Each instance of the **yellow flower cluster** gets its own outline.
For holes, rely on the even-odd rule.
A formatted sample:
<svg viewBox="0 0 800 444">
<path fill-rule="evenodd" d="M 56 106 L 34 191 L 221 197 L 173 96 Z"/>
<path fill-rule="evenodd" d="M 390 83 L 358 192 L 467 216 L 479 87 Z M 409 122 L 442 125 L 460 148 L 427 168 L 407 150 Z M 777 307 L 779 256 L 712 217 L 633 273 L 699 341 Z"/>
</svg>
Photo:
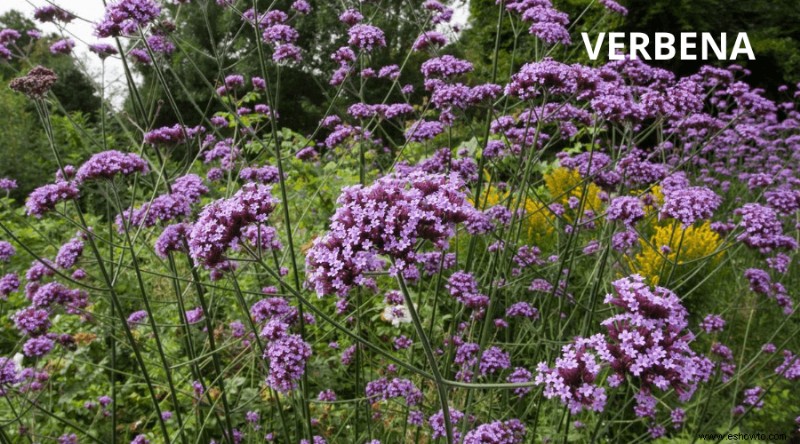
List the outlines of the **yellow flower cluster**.
<svg viewBox="0 0 800 444">
<path fill-rule="evenodd" d="M 571 196 L 581 199 L 585 192 L 585 200 L 584 209 L 593 211 L 597 214 L 601 213 L 602 202 L 599 197 L 600 189 L 596 184 L 586 181 L 581 177 L 577 170 L 560 167 L 544 175 L 545 185 L 554 203 L 559 203 L 566 206 Z"/>
<path fill-rule="evenodd" d="M 629 258 L 628 262 L 631 269 L 648 279 L 651 285 L 658 284 L 663 270 L 665 276 L 670 275 L 673 266 L 677 266 L 676 272 L 683 272 L 693 268 L 702 266 L 709 260 L 715 264 L 723 254 L 717 251 L 722 241 L 719 235 L 710 228 L 710 223 L 707 221 L 701 225 L 688 227 L 684 230 L 680 225 L 655 226 L 655 233 L 648 242 L 643 239 L 638 240 L 643 250 L 633 258 Z"/>
</svg>

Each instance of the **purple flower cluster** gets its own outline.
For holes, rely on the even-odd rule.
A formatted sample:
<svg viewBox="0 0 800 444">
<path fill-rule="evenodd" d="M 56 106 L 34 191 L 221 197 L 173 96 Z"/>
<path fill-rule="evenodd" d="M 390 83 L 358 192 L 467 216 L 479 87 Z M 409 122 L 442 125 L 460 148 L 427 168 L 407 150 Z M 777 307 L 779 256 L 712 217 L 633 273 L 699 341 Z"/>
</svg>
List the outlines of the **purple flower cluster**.
<svg viewBox="0 0 800 444">
<path fill-rule="evenodd" d="M 473 275 L 462 271 L 454 272 L 448 280 L 446 287 L 452 297 L 462 304 L 473 309 L 480 309 L 486 307 L 489 302 L 489 298 L 480 292 L 477 281 Z"/>
<path fill-rule="evenodd" d="M 9 84 L 9 88 L 13 90 L 24 94 L 33 99 L 42 99 L 57 81 L 58 77 L 55 72 L 42 66 L 36 66 L 29 71 L 27 75 L 13 79 Z"/>
<path fill-rule="evenodd" d="M 659 213 L 659 217 L 673 218 L 681 222 L 684 228 L 693 225 L 696 221 L 701 220 L 710 219 L 714 211 L 718 208 L 722 201 L 720 197 L 707 187 L 687 187 L 665 191 L 664 203 Z"/>
<path fill-rule="evenodd" d="M 189 236 L 190 253 L 193 258 L 209 267 L 221 263 L 226 250 L 235 244 L 241 235 L 243 228 L 250 224 L 265 222 L 279 201 L 271 196 L 271 188 L 265 185 L 249 183 L 244 185 L 232 198 L 217 200 L 204 208 L 193 226 Z"/>
<path fill-rule="evenodd" d="M 56 265 L 64 269 L 69 269 L 73 267 L 81 256 L 84 248 L 84 244 L 80 237 L 76 237 L 62 245 L 57 254 L 55 260 Z"/>
<path fill-rule="evenodd" d="M 596 355 L 589 347 L 598 341 L 594 340 L 589 341 L 579 338 L 576 343 L 563 346 L 561 356 L 556 359 L 554 367 L 550 368 L 546 363 L 542 362 L 537 365 L 537 374 L 534 381 L 537 385 L 544 385 L 543 395 L 548 399 L 557 398 L 575 414 L 586 408 L 599 412 L 604 409 L 607 397 L 604 389 L 596 384 L 601 368 Z"/>
<path fill-rule="evenodd" d="M 107 6 L 103 20 L 95 25 L 95 32 L 98 37 L 113 37 L 121 35 L 131 35 L 136 33 L 158 18 L 161 12 L 160 6 L 154 0 L 120 0 Z"/>
<path fill-rule="evenodd" d="M 737 236 L 737 240 L 741 241 L 746 245 L 752 248 L 756 248 L 765 253 L 769 252 L 775 249 L 796 249 L 798 245 L 794 238 L 784 235 L 782 225 L 775 210 L 769 207 L 756 203 L 748 203 L 734 212 L 741 217 L 740 225 L 744 231 Z"/>
<path fill-rule="evenodd" d="M 16 180 L 8 178 L 0 178 L 0 190 L 10 191 L 15 189 L 18 187 L 17 182 Z"/>
<path fill-rule="evenodd" d="M 0 262 L 9 262 L 14 255 L 16 254 L 16 250 L 13 245 L 6 241 L 0 241 Z"/>
<path fill-rule="evenodd" d="M 364 273 L 381 269 L 384 265 L 377 255 L 386 255 L 395 262 L 390 272 L 417 275 L 417 269 L 411 267 L 418 262 L 415 250 L 418 240 L 427 240 L 439 249 L 447 248 L 449 239 L 454 235 L 456 224 L 466 220 L 477 211 L 469 203 L 462 189 L 463 184 L 453 173 L 449 176 L 416 172 L 402 178 L 387 175 L 368 187 L 356 186 L 345 188 L 337 201 L 339 207 L 332 218 L 330 232 L 315 240 L 306 257 L 307 280 L 320 296 L 335 293 L 345 296 L 353 285 L 371 284 Z"/>
<path fill-rule="evenodd" d="M 607 220 L 612 221 L 620 221 L 627 227 L 632 227 L 637 221 L 642 219 L 645 215 L 644 209 L 641 202 L 638 198 L 631 196 L 622 196 L 612 199 L 608 208 L 606 215 Z"/>
<path fill-rule="evenodd" d="M 269 165 L 261 167 L 253 168 L 249 167 L 243 168 L 240 172 L 239 177 L 244 180 L 266 184 L 278 183 L 280 180 L 280 174 L 278 168 Z"/>
<path fill-rule="evenodd" d="M 378 400 L 386 400 L 394 398 L 404 398 L 407 406 L 412 407 L 417 405 L 421 402 L 423 397 L 422 393 L 410 380 L 406 379 L 394 378 L 388 381 L 385 377 L 376 380 L 368 382 L 365 388 L 367 398 Z"/>
<path fill-rule="evenodd" d="M 386 46 L 386 42 L 384 32 L 379 28 L 371 25 L 363 24 L 357 24 L 348 29 L 348 44 L 356 47 L 362 51 L 371 52 L 376 48 Z"/>
<path fill-rule="evenodd" d="M 608 294 L 604 302 L 624 309 L 623 313 L 612 316 L 601 323 L 608 332 L 587 338 L 577 338 L 574 344 L 565 345 L 561 358 L 557 359 L 555 368 L 551 369 L 544 363 L 540 363 L 536 383 L 545 384 L 545 397 L 558 397 L 574 412 L 579 412 L 584 406 L 601 411 L 605 401 L 605 390 L 594 383 L 601 369 L 596 357 L 607 363 L 613 373 L 608 379 L 609 386 L 616 387 L 628 378 L 635 378 L 640 390 L 636 397 L 635 413 L 640 416 L 651 417 L 656 415 L 656 400 L 650 393 L 656 388 L 664 392 L 674 390 L 682 402 L 689 401 L 699 382 L 708 381 L 714 366 L 709 359 L 692 351 L 689 345 L 694 336 L 686 330 L 688 313 L 674 293 L 662 287 L 649 288 L 641 276 L 634 275 L 614 282 L 615 294 Z"/>
<path fill-rule="evenodd" d="M 160 222 L 165 223 L 183 217 L 189 217 L 192 213 L 192 205 L 199 202 L 201 196 L 209 192 L 200 177 L 194 174 L 188 174 L 176 179 L 172 186 L 172 192 L 159 196 L 137 208 L 129 208 L 117 215 L 115 222 L 120 233 L 124 233 L 127 224 L 131 227 L 151 227 Z M 173 232 L 170 236 L 177 234 Z"/>
<path fill-rule="evenodd" d="M 524 440 L 527 431 L 522 422 L 516 419 L 512 419 L 507 421 L 496 421 L 481 425 L 467 433 L 464 437 L 463 444 L 521 444 Z"/>
<path fill-rule="evenodd" d="M 57 183 L 44 185 L 34 190 L 29 196 L 26 202 L 27 214 L 40 218 L 46 213 L 54 209 L 59 202 L 75 199 L 79 196 L 79 190 L 74 182 L 58 181 Z"/>
<path fill-rule="evenodd" d="M 269 361 L 269 374 L 267 378 L 267 384 L 274 389 L 282 393 L 287 393 L 297 387 L 297 381 L 301 378 L 305 371 L 306 362 L 312 353 L 311 348 L 299 335 L 289 334 L 270 342 L 263 357 Z"/>
</svg>

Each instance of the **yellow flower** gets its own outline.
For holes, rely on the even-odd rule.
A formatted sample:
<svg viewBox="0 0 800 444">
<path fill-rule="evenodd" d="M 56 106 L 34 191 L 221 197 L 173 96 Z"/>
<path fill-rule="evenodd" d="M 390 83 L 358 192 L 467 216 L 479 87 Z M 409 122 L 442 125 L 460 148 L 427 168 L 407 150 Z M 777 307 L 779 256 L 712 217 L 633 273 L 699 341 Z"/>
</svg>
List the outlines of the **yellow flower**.
<svg viewBox="0 0 800 444">
<path fill-rule="evenodd" d="M 585 192 L 585 199 L 584 210 L 591 210 L 597 214 L 601 212 L 602 202 L 599 197 L 600 189 L 596 184 L 587 181 L 581 178 L 577 170 L 559 167 L 544 176 L 545 185 L 554 203 L 559 203 L 566 206 L 571 196 L 581 199 Z"/>
<path fill-rule="evenodd" d="M 478 209 L 486 209 L 503 202 L 508 198 L 509 194 L 508 190 L 502 191 L 498 190 L 498 188 L 491 183 L 491 178 L 488 173 L 484 175 L 487 177 L 486 181 L 490 183 L 489 189 L 480 195 L 479 204 L 477 206 L 472 196 L 469 197 L 469 201 Z"/>
<path fill-rule="evenodd" d="M 663 269 L 664 276 L 668 276 L 672 273 L 671 268 L 676 267 L 676 272 L 686 272 L 705 265 L 706 259 L 710 259 L 711 263 L 716 263 L 722 255 L 721 251 L 716 253 L 722 241 L 719 235 L 710 228 L 710 222 L 706 221 L 703 225 L 689 227 L 684 230 L 680 225 L 656 226 L 655 233 L 648 242 L 643 239 L 638 240 L 643 250 L 633 258 L 628 260 L 631 269 L 648 279 L 651 285 L 658 284 Z"/>
<path fill-rule="evenodd" d="M 523 223 L 523 231 L 527 236 L 528 241 L 537 244 L 543 243 L 554 231 L 553 216 L 549 209 L 538 200 L 527 198 L 525 202 L 525 210 L 526 214 Z"/>
</svg>

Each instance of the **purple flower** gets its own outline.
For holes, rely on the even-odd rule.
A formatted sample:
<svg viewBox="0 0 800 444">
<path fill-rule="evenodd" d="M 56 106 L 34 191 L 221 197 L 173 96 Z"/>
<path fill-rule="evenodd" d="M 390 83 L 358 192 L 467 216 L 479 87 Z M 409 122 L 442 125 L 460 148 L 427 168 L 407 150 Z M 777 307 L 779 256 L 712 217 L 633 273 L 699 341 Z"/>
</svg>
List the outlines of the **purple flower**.
<svg viewBox="0 0 800 444">
<path fill-rule="evenodd" d="M 150 55 L 146 50 L 139 48 L 135 48 L 128 51 L 128 56 L 135 62 L 146 66 L 151 65 L 153 61 Z"/>
<path fill-rule="evenodd" d="M 4 241 L 0 241 L 0 262 L 9 262 L 14 255 L 16 254 L 16 250 L 13 245 L 8 242 Z"/>
<path fill-rule="evenodd" d="M 274 24 L 265 29 L 262 35 L 263 40 L 268 43 L 279 44 L 294 43 L 299 37 L 298 31 L 292 27 L 284 24 Z"/>
<path fill-rule="evenodd" d="M 41 357 L 47 354 L 53 349 L 54 341 L 47 337 L 35 337 L 27 340 L 23 346 L 23 352 L 26 357 Z"/>
<path fill-rule="evenodd" d="M 364 17 L 358 10 L 354 9 L 347 9 L 343 13 L 339 15 L 339 20 L 344 23 L 348 25 L 352 26 L 360 22 Z"/>
<path fill-rule="evenodd" d="M 639 220 L 645 217 L 645 213 L 641 202 L 638 198 L 631 196 L 622 196 L 613 199 L 608 208 L 606 215 L 607 220 L 612 221 L 621 221 L 627 227 L 631 227 Z"/>
<path fill-rule="evenodd" d="M 241 170 L 239 176 L 241 179 L 253 182 L 258 182 L 264 184 L 278 183 L 280 180 L 280 176 L 278 168 L 269 165 L 256 168 L 247 167 Z"/>
<path fill-rule="evenodd" d="M 548 57 L 539 62 L 528 63 L 522 66 L 518 73 L 514 74 L 505 88 L 505 94 L 524 100 L 532 99 L 540 95 L 546 90 L 552 95 L 569 95 L 575 93 L 577 89 L 577 81 L 575 72 L 570 66 L 553 60 Z"/>
<path fill-rule="evenodd" d="M 61 435 L 58 439 L 58 444 L 78 444 L 79 442 L 78 438 L 76 434 L 72 433 L 73 434 L 65 434 Z"/>
<path fill-rule="evenodd" d="M 154 247 L 157 254 L 163 258 L 167 258 L 169 253 L 173 251 L 180 251 L 183 247 L 186 240 L 191 229 L 191 225 L 184 223 L 178 223 L 167 226 L 157 240 Z"/>
<path fill-rule="evenodd" d="M 16 189 L 18 186 L 16 180 L 8 178 L 0 178 L 0 190 L 10 191 Z"/>
<path fill-rule="evenodd" d="M 188 324 L 194 324 L 198 323 L 203 320 L 204 316 L 204 312 L 202 307 L 196 307 L 196 308 L 189 310 L 185 312 L 186 319 Z"/>
<path fill-rule="evenodd" d="M 35 189 L 29 196 L 26 202 L 27 214 L 40 218 L 47 212 L 55 208 L 58 203 L 67 200 L 75 199 L 79 196 L 79 191 L 75 184 L 71 182 L 57 182 L 54 184 L 48 184 Z"/>
<path fill-rule="evenodd" d="M 386 400 L 394 398 L 404 398 L 406 401 L 406 405 L 412 407 L 418 405 L 422 400 L 422 392 L 408 379 L 395 378 L 388 380 L 385 378 L 381 378 L 367 383 L 365 390 L 366 396 L 376 402 L 376 400 Z"/>
<path fill-rule="evenodd" d="M 301 14 L 309 14 L 311 11 L 311 5 L 305 0 L 297 0 L 292 3 L 291 8 Z"/>
<path fill-rule="evenodd" d="M 598 412 L 604 410 L 606 399 L 605 389 L 595 384 L 601 368 L 597 361 L 595 354 L 591 352 L 586 341 L 579 341 L 579 344 L 570 344 L 563 346 L 561 356 L 556 359 L 554 367 L 550 368 L 543 362 L 538 364 L 535 380 L 536 385 L 544 385 L 543 395 L 548 399 L 557 398 L 570 409 L 573 414 L 580 412 L 584 407 Z"/>
<path fill-rule="evenodd" d="M 329 389 L 328 389 L 321 391 L 318 396 L 317 399 L 321 401 L 331 402 L 336 401 L 337 397 L 334 391 Z"/>
<path fill-rule="evenodd" d="M 747 246 L 758 249 L 763 252 L 768 252 L 780 248 L 793 249 L 797 248 L 797 242 L 791 237 L 783 234 L 783 227 L 774 209 L 756 203 L 748 203 L 734 212 L 741 217 L 741 221 L 740 225 L 744 231 L 737 238 L 737 240 L 744 242 Z"/>
<path fill-rule="evenodd" d="M 190 254 L 196 260 L 201 262 L 207 266 L 212 266 L 221 263 L 226 250 L 241 236 L 243 227 L 258 222 L 265 222 L 274 209 L 278 201 L 271 196 L 271 188 L 265 185 L 249 183 L 244 185 L 232 198 L 218 200 L 206 206 L 193 226 L 189 238 Z"/>
<path fill-rule="evenodd" d="M 700 323 L 700 328 L 706 332 L 706 333 L 721 332 L 725 325 L 725 320 L 719 315 L 710 315 L 712 314 L 706 316 L 701 324 Z"/>
<path fill-rule="evenodd" d="M 331 220 L 331 231 L 315 240 L 306 257 L 307 279 L 319 296 L 335 293 L 345 296 L 353 285 L 373 285 L 364 273 L 381 269 L 385 265 L 378 255 L 386 255 L 395 261 L 390 273 L 405 272 L 417 262 L 415 248 L 418 240 L 428 240 L 438 249 L 445 249 L 448 241 L 455 233 L 455 225 L 468 219 L 476 210 L 468 202 L 462 190 L 462 182 L 454 175 L 447 176 L 414 172 L 402 178 L 387 175 L 368 187 L 355 186 L 344 188 L 337 202 L 339 206 Z"/>
<path fill-rule="evenodd" d="M 205 131 L 205 128 L 200 126 L 191 128 L 189 127 L 185 127 L 179 124 L 176 124 L 171 127 L 167 126 L 155 129 L 145 133 L 144 138 L 145 142 L 152 145 L 168 145 L 180 143 L 197 135 Z"/>
<path fill-rule="evenodd" d="M 208 189 L 203 183 L 201 178 L 193 174 L 189 174 L 175 180 L 171 193 L 161 195 L 137 208 L 129 208 L 116 216 L 115 223 L 121 235 L 128 229 L 133 229 L 137 227 L 149 227 L 183 217 L 189 217 L 192 213 L 192 205 L 199 202 L 201 196 L 207 193 Z"/>
<path fill-rule="evenodd" d="M 146 437 L 144 434 L 139 434 L 129 443 L 132 444 L 150 444 L 150 442 Z"/>
<path fill-rule="evenodd" d="M 445 46 L 448 42 L 447 38 L 441 33 L 436 31 L 424 31 L 415 41 L 412 46 L 413 51 L 421 51 L 430 48 Z"/>
<path fill-rule="evenodd" d="M 699 220 L 709 219 L 720 204 L 722 200 L 718 195 L 708 188 L 704 187 L 687 187 L 685 188 L 675 189 L 665 192 L 664 203 L 659 214 L 660 218 L 667 217 L 675 219 L 682 223 L 684 228 L 690 226 Z"/>
<path fill-rule="evenodd" d="M 98 55 L 102 60 L 110 56 L 118 54 L 117 48 L 112 45 L 105 43 L 96 43 L 89 45 L 89 50 L 94 53 Z"/>
<path fill-rule="evenodd" d="M 28 307 L 18 311 L 11 317 L 17 329 L 24 334 L 33 337 L 41 336 L 47 332 L 51 325 L 48 311 L 43 309 L 38 309 L 34 307 Z"/>
<path fill-rule="evenodd" d="M 20 376 L 17 364 L 14 360 L 4 357 L 0 357 L 0 390 L 2 390 L 2 386 L 7 385 L 11 385 L 16 383 L 20 381 Z"/>
<path fill-rule="evenodd" d="M 127 323 L 131 329 L 134 329 L 140 325 L 144 324 L 148 316 L 147 311 L 143 310 L 132 312 L 127 319 Z"/>
<path fill-rule="evenodd" d="M 599 0 L 599 3 L 608 10 L 610 11 L 624 16 L 628 14 L 628 10 L 615 1 L 613 0 Z"/>
<path fill-rule="evenodd" d="M 532 373 L 526 369 L 522 367 L 516 367 L 506 379 L 506 382 L 511 383 L 526 383 L 532 381 L 533 377 Z M 522 397 L 531 391 L 531 387 L 521 387 L 513 389 L 513 393 L 519 397 Z"/>
<path fill-rule="evenodd" d="M 456 77 L 470 72 L 474 69 L 473 64 L 465 60 L 459 59 L 450 55 L 444 55 L 437 58 L 432 58 L 424 62 L 421 67 L 421 71 L 426 79 Z"/>
<path fill-rule="evenodd" d="M 489 374 L 493 374 L 501 370 L 509 368 L 511 366 L 509 354 L 498 347 L 494 346 L 490 347 L 482 353 L 479 366 L 480 372 L 482 376 Z"/>
<path fill-rule="evenodd" d="M 310 160 L 318 156 L 317 151 L 312 147 L 305 147 L 297 152 L 295 155 L 296 158 L 302 161 Z"/>
<path fill-rule="evenodd" d="M 55 259 L 55 264 L 64 269 L 69 269 L 73 267 L 81 256 L 84 248 L 84 243 L 79 237 L 75 237 L 61 246 Z"/>
<path fill-rule="evenodd" d="M 76 17 L 73 14 L 59 7 L 50 4 L 34 9 L 34 18 L 39 21 L 44 23 L 47 22 L 53 22 L 58 20 L 64 23 L 68 23 Z"/>
<path fill-rule="evenodd" d="M 365 52 L 371 52 L 377 47 L 382 47 L 386 46 L 385 37 L 383 31 L 379 28 L 371 25 L 361 24 L 357 24 L 348 29 L 348 44 L 356 47 Z"/>
<path fill-rule="evenodd" d="M 477 309 L 487 307 L 489 300 L 488 296 L 481 294 L 479 290 L 477 281 L 472 274 L 461 271 L 458 271 L 449 278 L 446 288 L 455 299 L 469 308 Z"/>
<path fill-rule="evenodd" d="M 349 366 L 353 361 L 358 346 L 354 345 L 347 348 L 342 352 L 341 357 L 341 363 L 346 366 Z"/>
<path fill-rule="evenodd" d="M 518 419 L 512 419 L 507 421 L 495 421 L 487 424 L 483 424 L 468 432 L 464 437 L 463 444 L 518 444 L 522 443 L 526 434 L 526 428 Z"/>
<path fill-rule="evenodd" d="M 306 362 L 312 353 L 311 348 L 299 335 L 285 335 L 283 338 L 270 342 L 264 355 L 264 359 L 269 360 L 269 374 L 267 378 L 267 384 L 272 388 L 282 393 L 287 393 L 297 387 L 297 381 L 301 378 L 305 371 Z"/>
<path fill-rule="evenodd" d="M 8 295 L 18 290 L 20 285 L 18 276 L 14 273 L 8 273 L 0 278 L 0 300 L 7 300 Z"/>
<path fill-rule="evenodd" d="M 406 140 L 413 142 L 423 142 L 432 139 L 444 131 L 444 127 L 440 122 L 420 120 L 420 121 L 415 122 L 406 130 L 405 135 Z"/>
<path fill-rule="evenodd" d="M 765 392 L 763 388 L 757 386 L 752 388 L 744 390 L 744 397 L 743 404 L 752 406 L 755 410 L 759 410 L 763 407 L 764 403 L 762 398 Z"/>
<path fill-rule="evenodd" d="M 775 369 L 775 373 L 791 381 L 800 380 L 800 355 L 795 355 L 789 350 L 783 350 L 784 362 Z"/>
<path fill-rule="evenodd" d="M 55 55 L 60 54 L 70 54 L 75 45 L 75 41 L 70 38 L 66 38 L 57 41 L 51 45 L 49 49 L 51 53 Z"/>
<path fill-rule="evenodd" d="M 443 438 L 447 436 L 445 425 L 443 410 L 441 410 L 429 417 L 429 424 L 432 430 L 431 438 L 434 439 Z M 454 442 L 460 442 L 460 434 L 455 425 L 461 421 L 464 415 L 461 411 L 450 408 L 449 413 L 450 419 L 453 426 L 452 434 L 453 432 Z"/>
<path fill-rule="evenodd" d="M 131 35 L 153 22 L 159 17 L 161 10 L 158 4 L 152 0 L 120 0 L 107 6 L 103 20 L 95 25 L 95 32 L 98 37 L 113 37 L 121 35 Z"/>
<path fill-rule="evenodd" d="M 522 317 L 530 319 L 535 320 L 539 318 L 539 314 L 538 310 L 526 302 L 518 302 L 513 304 L 506 309 L 506 317 Z"/>
</svg>

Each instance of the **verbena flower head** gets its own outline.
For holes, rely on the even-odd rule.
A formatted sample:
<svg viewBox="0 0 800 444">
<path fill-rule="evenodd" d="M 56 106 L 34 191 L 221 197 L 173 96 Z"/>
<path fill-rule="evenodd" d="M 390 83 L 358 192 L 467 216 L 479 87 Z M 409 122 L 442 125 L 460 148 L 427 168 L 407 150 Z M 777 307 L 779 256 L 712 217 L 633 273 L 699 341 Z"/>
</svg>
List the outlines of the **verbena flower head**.
<svg viewBox="0 0 800 444">
<path fill-rule="evenodd" d="M 637 221 L 642 219 L 645 215 L 644 209 L 639 198 L 631 196 L 622 196 L 613 199 L 610 204 L 607 210 L 606 217 L 609 221 L 621 221 L 624 225 L 629 227 L 635 224 Z"/>
<path fill-rule="evenodd" d="M 775 210 L 769 207 L 756 203 L 748 203 L 734 212 L 742 217 L 740 225 L 744 231 L 736 238 L 749 247 L 756 248 L 763 252 L 769 252 L 775 249 L 797 249 L 797 243 L 794 238 L 784 234 L 782 225 Z"/>
<path fill-rule="evenodd" d="M 15 189 L 18 187 L 17 182 L 15 179 L 5 178 L 0 178 L 0 190 L 10 191 Z"/>
<path fill-rule="evenodd" d="M 58 203 L 69 200 L 76 199 L 79 195 L 79 191 L 74 182 L 69 182 L 62 181 L 52 184 L 48 184 L 35 189 L 29 196 L 26 202 L 27 214 L 40 218 L 46 213 L 55 208 Z"/>
<path fill-rule="evenodd" d="M 13 245 L 6 241 L 0 241 L 0 262 L 9 262 L 14 255 L 16 254 L 16 250 Z"/>
<path fill-rule="evenodd" d="M 540 62 L 528 63 L 522 66 L 518 72 L 512 76 L 510 81 L 505 88 L 505 94 L 524 100 L 535 98 L 546 91 L 552 95 L 568 95 L 577 91 L 577 81 L 575 73 L 571 66 L 546 58 Z"/>
<path fill-rule="evenodd" d="M 448 176 L 416 172 L 402 178 L 391 176 L 382 177 L 369 187 L 356 186 L 345 188 L 337 201 L 339 207 L 332 218 L 330 232 L 315 240 L 306 257 L 307 279 L 319 296 L 335 293 L 345 296 L 353 285 L 362 285 L 370 282 L 364 273 L 381 269 L 384 265 L 377 255 L 386 255 L 395 262 L 392 273 L 404 272 L 417 262 L 415 247 L 419 240 L 429 240 L 437 249 L 447 249 L 449 238 L 455 235 L 455 225 L 466 220 L 477 211 L 468 202 L 462 189 L 463 183 L 453 174 Z"/>
<path fill-rule="evenodd" d="M 136 33 L 158 18 L 161 12 L 160 6 L 154 0 L 119 0 L 107 6 L 103 20 L 95 25 L 95 32 L 98 37 L 113 37 L 121 35 L 131 35 Z"/>
<path fill-rule="evenodd" d="M 116 174 L 127 175 L 136 173 L 145 174 L 149 172 L 149 168 L 146 161 L 134 153 L 124 153 L 114 150 L 109 150 L 94 155 L 79 168 L 76 174 L 76 180 L 81 183 L 87 181 L 101 179 L 112 179 Z"/>
<path fill-rule="evenodd" d="M 190 253 L 193 258 L 207 266 L 211 266 L 221 263 L 226 250 L 235 244 L 241 235 L 244 227 L 257 222 L 265 222 L 279 201 L 271 196 L 271 188 L 264 184 L 246 184 L 231 198 L 218 200 L 205 207 L 194 224 L 189 236 Z"/>
<path fill-rule="evenodd" d="M 526 435 L 526 429 L 522 422 L 516 419 L 512 419 L 507 421 L 495 421 L 487 424 L 483 424 L 468 432 L 464 437 L 463 444 L 522 444 Z"/>
<path fill-rule="evenodd" d="M 682 223 L 684 228 L 694 224 L 696 221 L 710 219 L 714 212 L 721 204 L 722 200 L 719 196 L 707 187 L 688 187 L 684 188 L 674 189 L 665 193 L 664 203 L 658 217 L 666 217 L 675 219 Z"/>
<path fill-rule="evenodd" d="M 51 53 L 55 55 L 60 54 L 70 54 L 75 46 L 75 41 L 70 38 L 66 38 L 57 41 L 52 44 L 49 49 Z"/>
<path fill-rule="evenodd" d="M 282 338 L 271 342 L 268 346 L 265 352 L 264 358 L 268 360 L 269 366 L 269 374 L 267 378 L 267 384 L 272 388 L 282 393 L 287 393 L 297 387 L 298 382 L 305 371 L 306 362 L 312 354 L 310 346 L 298 335 L 287 335 Z"/>
<path fill-rule="evenodd" d="M 375 48 L 386 46 L 385 36 L 381 29 L 372 25 L 362 24 L 357 24 L 348 29 L 348 44 L 366 52 L 372 52 Z"/>
<path fill-rule="evenodd" d="M 102 59 L 118 54 L 117 48 L 110 44 L 104 43 L 89 44 L 89 50 L 98 55 Z"/>
<path fill-rule="evenodd" d="M 57 75 L 50 69 L 40 66 L 36 66 L 29 71 L 27 75 L 13 79 L 8 86 L 13 90 L 24 94 L 33 99 L 40 99 L 44 97 L 58 79 Z"/>
<path fill-rule="evenodd" d="M 62 245 L 57 254 L 55 260 L 56 265 L 64 269 L 69 269 L 73 267 L 81 256 L 84 248 L 84 243 L 80 237 L 75 237 L 63 245 Z"/>
</svg>

